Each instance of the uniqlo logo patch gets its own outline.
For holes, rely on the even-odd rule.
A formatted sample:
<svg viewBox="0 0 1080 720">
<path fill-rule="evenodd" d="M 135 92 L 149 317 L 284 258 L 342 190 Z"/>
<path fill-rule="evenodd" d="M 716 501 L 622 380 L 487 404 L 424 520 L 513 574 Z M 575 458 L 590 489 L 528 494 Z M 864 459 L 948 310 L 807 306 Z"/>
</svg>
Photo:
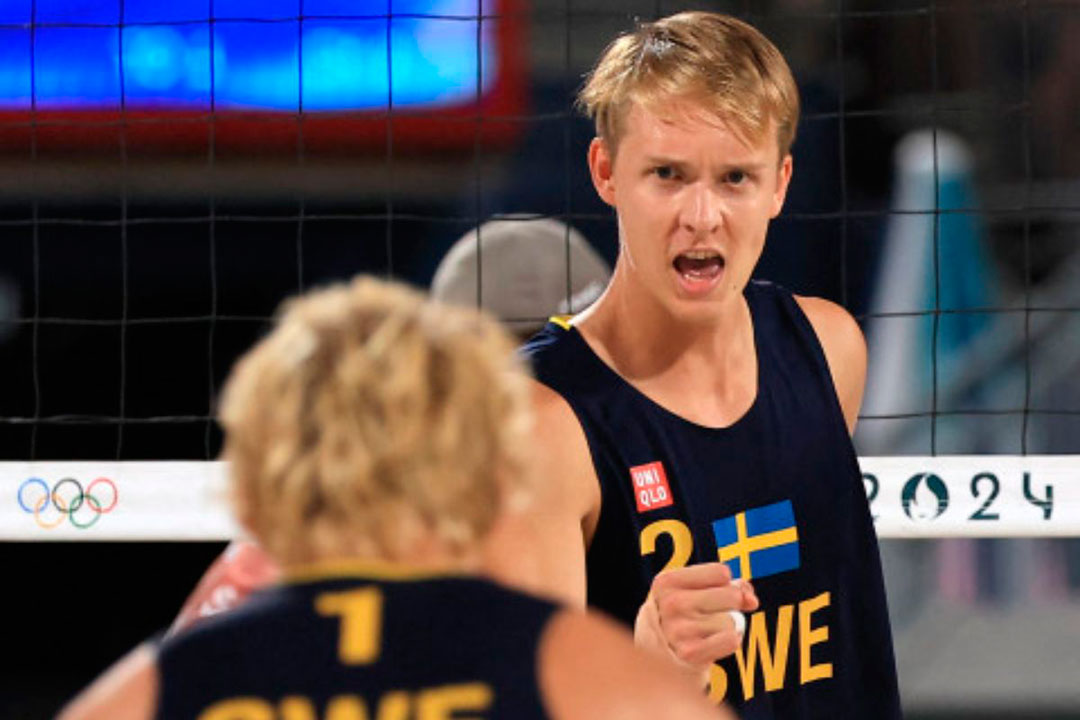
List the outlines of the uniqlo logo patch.
<svg viewBox="0 0 1080 720">
<path fill-rule="evenodd" d="M 667 477 L 661 462 L 654 462 L 629 468 L 638 512 L 645 512 L 672 505 L 673 500 Z"/>
</svg>

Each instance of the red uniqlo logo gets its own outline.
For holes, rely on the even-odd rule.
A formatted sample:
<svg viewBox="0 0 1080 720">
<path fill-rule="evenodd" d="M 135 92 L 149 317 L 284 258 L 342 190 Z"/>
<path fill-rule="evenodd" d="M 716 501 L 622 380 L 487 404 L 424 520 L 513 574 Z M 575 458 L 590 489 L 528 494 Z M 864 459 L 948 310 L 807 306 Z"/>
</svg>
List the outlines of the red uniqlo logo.
<svg viewBox="0 0 1080 720">
<path fill-rule="evenodd" d="M 673 500 L 668 481 L 662 463 L 658 461 L 633 467 L 630 470 L 638 512 L 644 512 L 671 505 Z"/>
</svg>

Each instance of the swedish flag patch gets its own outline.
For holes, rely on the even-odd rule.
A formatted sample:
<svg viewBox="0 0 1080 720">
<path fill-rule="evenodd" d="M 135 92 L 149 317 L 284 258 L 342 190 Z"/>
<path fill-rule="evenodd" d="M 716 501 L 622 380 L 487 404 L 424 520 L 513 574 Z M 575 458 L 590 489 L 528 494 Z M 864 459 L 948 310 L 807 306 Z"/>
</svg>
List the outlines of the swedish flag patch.
<svg viewBox="0 0 1080 720">
<path fill-rule="evenodd" d="M 734 578 L 750 579 L 763 577 L 799 568 L 799 551 L 798 534 L 791 501 L 784 500 L 773 504 L 743 511 L 732 516 L 714 521 L 712 526 L 717 545 L 719 560 L 727 564 Z"/>
</svg>

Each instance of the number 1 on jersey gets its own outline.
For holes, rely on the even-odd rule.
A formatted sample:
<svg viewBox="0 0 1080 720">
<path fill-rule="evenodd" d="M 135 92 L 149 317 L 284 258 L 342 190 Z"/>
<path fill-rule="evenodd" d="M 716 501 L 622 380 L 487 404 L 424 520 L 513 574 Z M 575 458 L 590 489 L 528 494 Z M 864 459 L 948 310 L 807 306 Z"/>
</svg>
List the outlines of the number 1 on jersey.
<svg viewBox="0 0 1080 720">
<path fill-rule="evenodd" d="M 377 660 L 380 653 L 383 604 L 383 595 L 379 587 L 368 587 L 355 590 L 320 593 L 315 600 L 315 608 L 319 615 L 330 617 L 337 616 L 341 619 L 338 652 L 341 663 L 347 665 L 371 664 Z"/>
</svg>

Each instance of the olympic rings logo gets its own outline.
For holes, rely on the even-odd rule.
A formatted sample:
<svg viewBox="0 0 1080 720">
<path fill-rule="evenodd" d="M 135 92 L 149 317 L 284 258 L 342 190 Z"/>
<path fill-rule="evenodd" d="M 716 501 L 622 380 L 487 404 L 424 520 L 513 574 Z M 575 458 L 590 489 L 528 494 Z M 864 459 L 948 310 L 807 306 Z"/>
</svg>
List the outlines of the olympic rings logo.
<svg viewBox="0 0 1080 720">
<path fill-rule="evenodd" d="M 70 477 L 61 478 L 50 488 L 45 481 L 37 477 L 30 477 L 19 486 L 17 500 L 23 511 L 33 515 L 38 526 L 44 529 L 53 529 L 60 525 L 66 517 L 73 526 L 82 530 L 90 528 L 100 520 L 101 516 L 110 512 L 116 507 L 119 497 L 115 483 L 110 478 L 98 477 L 84 489 L 79 481 Z M 108 490 L 104 498 L 112 497 L 107 505 L 94 491 L 99 485 Z M 56 519 L 45 519 L 51 505 L 57 512 Z"/>
</svg>

